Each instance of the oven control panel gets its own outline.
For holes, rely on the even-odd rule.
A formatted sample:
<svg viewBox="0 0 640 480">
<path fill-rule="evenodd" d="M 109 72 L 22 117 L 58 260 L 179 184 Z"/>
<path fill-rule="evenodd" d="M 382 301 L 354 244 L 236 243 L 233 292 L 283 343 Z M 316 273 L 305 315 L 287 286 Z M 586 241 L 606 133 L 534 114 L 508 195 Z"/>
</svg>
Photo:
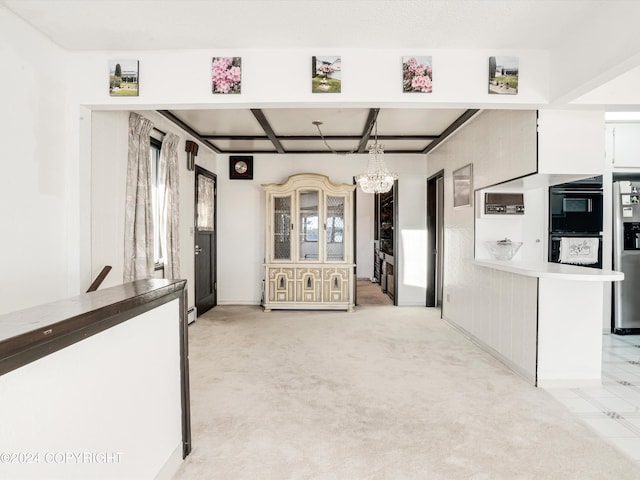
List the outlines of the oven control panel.
<svg viewBox="0 0 640 480">
<path fill-rule="evenodd" d="M 525 213 L 523 193 L 503 193 L 485 192 L 484 214 L 501 215 L 521 215 Z"/>
<path fill-rule="evenodd" d="M 525 212 L 524 205 L 505 205 L 485 204 L 485 214 L 524 214 Z"/>
</svg>

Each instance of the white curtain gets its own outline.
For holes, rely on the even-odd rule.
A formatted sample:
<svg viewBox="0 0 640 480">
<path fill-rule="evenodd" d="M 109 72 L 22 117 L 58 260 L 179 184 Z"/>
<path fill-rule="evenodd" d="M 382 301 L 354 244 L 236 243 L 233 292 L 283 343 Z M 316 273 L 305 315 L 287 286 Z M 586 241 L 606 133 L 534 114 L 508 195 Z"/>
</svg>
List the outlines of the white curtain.
<svg viewBox="0 0 640 480">
<path fill-rule="evenodd" d="M 127 172 L 125 219 L 125 244 L 123 281 L 126 283 L 134 280 L 149 278 L 153 275 L 154 267 L 154 247 L 151 180 L 150 169 L 150 132 L 154 126 L 152 122 L 144 117 L 132 112 L 129 119 L 128 163 Z"/>
<path fill-rule="evenodd" d="M 180 278 L 179 251 L 179 194 L 177 156 L 177 149 L 179 138 L 176 134 L 169 133 L 163 138 L 158 169 L 158 190 L 160 225 L 159 224 L 161 250 L 164 264 L 164 277 L 168 279 L 175 279 Z"/>
</svg>

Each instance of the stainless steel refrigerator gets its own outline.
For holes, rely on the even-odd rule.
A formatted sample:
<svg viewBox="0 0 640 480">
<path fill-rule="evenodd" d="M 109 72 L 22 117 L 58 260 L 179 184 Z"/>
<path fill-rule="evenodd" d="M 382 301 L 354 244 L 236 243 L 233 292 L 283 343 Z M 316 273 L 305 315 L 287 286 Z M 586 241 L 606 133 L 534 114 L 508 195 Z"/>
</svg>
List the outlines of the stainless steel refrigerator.
<svg viewBox="0 0 640 480">
<path fill-rule="evenodd" d="M 625 277 L 622 282 L 613 282 L 614 295 L 613 316 L 613 329 L 614 333 L 623 335 L 640 333 L 640 180 L 620 180 L 614 180 L 613 187 L 614 215 L 613 248 L 613 269 L 624 273 Z"/>
</svg>

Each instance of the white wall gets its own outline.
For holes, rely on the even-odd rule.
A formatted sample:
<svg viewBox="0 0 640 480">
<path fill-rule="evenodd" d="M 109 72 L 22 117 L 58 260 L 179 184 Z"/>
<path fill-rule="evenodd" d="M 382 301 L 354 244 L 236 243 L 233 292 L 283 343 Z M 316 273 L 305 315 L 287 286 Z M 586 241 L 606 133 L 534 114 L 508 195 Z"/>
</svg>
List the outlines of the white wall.
<svg viewBox="0 0 640 480">
<path fill-rule="evenodd" d="M 0 313 L 7 312 L 66 297 L 78 287 L 76 273 L 69 270 L 69 256 L 73 251 L 77 255 L 78 245 L 72 235 L 73 227 L 70 223 L 70 211 L 78 207 L 71 200 L 72 191 L 78 186 L 69 180 L 69 136 L 67 118 L 67 91 L 65 72 L 68 66 L 66 54 L 0 6 L 0 62 L 3 66 L 3 72 L 0 76 L 0 103 L 3 112 L 0 118 L 0 136 L 2 172 L 0 176 L 0 220 L 2 224 L 0 240 L 0 263 L 4 272 L 0 279 Z"/>
<path fill-rule="evenodd" d="M 3 183 L 2 216 L 13 229 L 4 237 L 1 261 L 11 275 L 2 280 L 2 312 L 84 291 L 91 279 L 94 267 L 90 252 L 91 206 L 90 140 L 91 126 L 86 114 L 88 110 L 147 110 L 161 108 L 307 107 L 311 106 L 444 108 L 473 106 L 480 108 L 528 108 L 549 103 L 549 57 L 544 50 L 454 50 L 422 48 L 413 51 L 341 48 L 336 53 L 342 56 L 342 93 L 334 95 L 312 95 L 309 83 L 309 59 L 318 49 L 245 49 L 138 51 L 63 52 L 3 7 L 0 11 L 1 60 L 21 74 L 21 82 L 15 82 L 10 75 L 0 78 L 0 101 L 15 116 L 3 117 L 2 132 L 5 137 L 6 158 L 19 158 L 20 162 L 7 162 L 5 178 L 13 180 Z M 488 95 L 486 87 L 488 56 L 503 54 L 519 56 L 521 74 L 518 95 Z M 434 68 L 434 93 L 423 95 L 401 93 L 401 58 L 409 54 L 432 56 Z M 243 87 L 241 95 L 212 95 L 210 80 L 211 57 L 221 55 L 241 56 L 243 60 Z M 115 58 L 131 58 L 140 60 L 140 97 L 110 97 L 107 89 L 108 61 Z M 411 303 L 421 295 L 410 289 L 398 296 Z M 499 157 L 502 168 L 509 168 L 514 159 Z M 497 156 L 506 149 L 499 143 L 493 147 Z M 249 269 L 256 273 L 259 261 L 251 260 Z M 273 59 L 278 59 L 277 75 L 273 73 Z M 41 233 L 46 231 L 46 246 L 42 246 Z M 168 67 L 181 76 L 167 75 Z M 409 228 L 415 228 L 415 222 L 407 218 Z M 234 292 L 226 298 L 240 300 Z M 35 283 L 37 292 L 34 296 L 30 291 Z M 407 285 L 415 283 L 415 279 L 406 279 Z M 20 186 L 15 178 L 25 178 Z M 255 228 L 245 226 L 248 234 Z M 60 72 L 59 78 L 50 72 Z"/>
<path fill-rule="evenodd" d="M 92 116 L 91 180 L 91 270 L 93 279 L 106 264 L 114 267 L 103 283 L 101 288 L 121 284 L 123 280 L 125 195 L 128 152 L 128 131 L 129 111 L 93 111 Z M 153 111 L 137 111 L 151 120 L 157 128 L 166 133 L 173 132 L 181 138 L 178 144 L 179 196 L 180 219 L 179 223 L 180 259 L 180 277 L 187 280 L 188 301 L 189 306 L 194 305 L 194 237 L 193 233 L 194 217 L 194 194 L 195 172 L 186 170 L 185 140 L 196 140 L 178 128 L 165 118 Z M 215 154 L 199 143 L 199 151 L 195 163 L 214 173 L 216 169 Z"/>
<path fill-rule="evenodd" d="M 604 168 L 605 150 L 604 110 L 560 110 L 540 109 L 539 114 L 539 138 L 538 142 L 539 172 L 554 174 L 584 174 L 585 176 L 602 174 Z"/>
<path fill-rule="evenodd" d="M 515 322 L 515 317 L 532 318 L 530 299 L 536 285 L 524 284 L 515 278 L 491 273 L 488 269 L 471 265 L 469 259 L 474 258 L 474 243 L 513 235 L 512 240 L 525 240 L 523 251 L 514 260 L 545 261 L 545 251 L 535 240 L 546 241 L 547 228 L 546 188 L 533 179 L 529 182 L 508 182 L 525 193 L 525 216 L 490 218 L 476 210 L 474 219 L 474 207 L 452 207 L 452 171 L 469 163 L 473 163 L 474 185 L 476 189 L 505 182 L 518 177 L 536 172 L 538 166 L 548 173 L 598 173 L 597 159 L 600 158 L 599 173 L 604 167 L 604 127 L 604 117 L 597 112 L 590 111 L 568 112 L 547 111 L 541 115 L 540 141 L 536 143 L 536 111 L 483 111 L 452 137 L 428 155 L 429 176 L 443 168 L 445 172 L 445 201 L 444 224 L 445 236 L 443 310 L 444 317 L 465 330 L 510 361 L 529 378 L 531 374 L 531 355 L 518 359 L 518 352 L 513 350 L 509 335 L 518 335 L 522 339 L 524 324 Z M 500 297 L 499 292 L 487 292 L 487 288 L 512 290 L 514 294 Z M 554 176 L 535 174 L 543 184 Z M 486 252 L 479 247 L 476 251 L 478 258 L 487 258 Z M 500 301 L 500 315 L 495 314 L 495 301 Z M 496 190 L 510 190 L 509 186 L 501 185 Z M 496 331 L 496 326 L 506 329 L 504 334 Z M 528 299 L 524 304 L 518 298 Z M 477 193 L 474 200 L 480 201 Z M 499 276 L 498 281 L 490 276 Z"/>
<path fill-rule="evenodd" d="M 472 301 L 475 313 L 463 327 L 468 332 L 481 341 L 482 346 L 489 349 L 496 356 L 525 378 L 530 384 L 536 384 L 538 294 L 538 279 L 490 268 L 474 267 L 472 272 L 474 288 Z"/>
<path fill-rule="evenodd" d="M 523 190 L 522 188 L 506 187 L 489 188 L 490 192 L 522 193 L 526 212 L 522 215 L 500 215 L 484 213 L 484 194 L 487 190 L 476 192 L 476 198 L 475 209 L 476 213 L 475 228 L 475 258 L 482 259 L 493 259 L 485 242 L 493 242 L 507 238 L 515 242 L 523 242 L 523 244 L 512 260 L 524 262 L 546 262 L 546 234 L 548 221 L 547 206 L 548 189 L 542 187 Z"/>
<path fill-rule="evenodd" d="M 434 66 L 434 93 L 420 96 L 403 94 L 401 87 L 401 59 L 407 51 L 354 49 L 343 48 L 339 53 L 342 57 L 342 93 L 336 96 L 312 94 L 309 83 L 309 59 L 316 51 L 295 49 L 277 50 L 165 51 L 73 53 L 72 71 L 84 79 L 73 92 L 75 102 L 98 108 L 203 108 L 321 106 L 409 106 L 424 107 L 461 106 L 469 103 L 515 107 L 525 104 L 545 102 L 548 94 L 548 59 L 544 51 L 528 50 L 519 52 L 521 68 L 530 74 L 522 77 L 517 96 L 488 96 L 486 82 L 488 56 L 502 53 L 493 51 L 434 50 L 410 53 L 432 55 Z M 286 158 L 275 156 L 266 177 L 256 171 L 254 182 L 227 182 L 227 161 L 225 155 L 219 158 L 218 277 L 218 303 L 258 303 L 263 255 L 262 212 L 247 208 L 247 204 L 260 205 L 262 195 L 256 184 L 284 180 L 289 174 L 303 172 L 325 173 L 331 178 L 344 175 L 343 181 L 351 182 L 351 177 L 367 168 L 363 159 L 357 169 L 343 170 L 342 162 L 334 163 L 334 157 L 319 169 L 316 155 L 312 165 L 299 161 L 298 156 L 292 155 Z M 417 167 L 412 159 L 403 176 L 400 168 L 389 165 L 401 174 L 400 205 L 410 206 L 398 216 L 401 227 L 397 257 L 405 268 L 401 269 L 397 297 L 400 305 L 424 305 L 426 277 L 424 177 L 410 178 L 414 173 L 424 174 L 424 165 Z M 108 60 L 113 58 L 137 58 L 140 62 L 140 98 L 109 97 L 104 82 Z M 212 95 L 209 74 L 211 58 L 214 54 L 243 57 L 243 87 L 241 95 Z M 373 255 L 365 238 L 372 233 L 370 210 L 359 216 L 358 278 L 372 276 Z M 174 77 L 166 75 L 167 65 L 181 72 L 178 89 Z M 264 73 L 272 71 L 272 58 L 286 58 L 286 62 L 280 62 L 277 75 Z M 261 155 L 255 161 L 258 169 Z"/>
<path fill-rule="evenodd" d="M 319 52 L 313 49 L 241 49 L 90 52 L 73 52 L 72 57 L 74 73 L 84 80 L 74 86 L 74 94 L 80 104 L 121 106 L 146 105 L 154 108 L 162 105 L 187 106 L 198 108 L 212 105 L 225 106 L 280 106 L 298 104 L 368 106 L 378 105 L 465 106 L 471 105 L 516 106 L 543 104 L 548 101 L 548 56 L 543 50 L 520 50 L 516 51 L 420 49 L 413 51 L 390 49 L 356 49 L 344 47 L 335 49 L 335 54 L 342 57 L 342 90 L 340 94 L 312 94 L 310 73 L 311 57 Z M 106 84 L 108 60 L 119 59 L 136 59 L 140 60 L 140 96 L 136 98 L 109 97 Z M 490 55 L 518 55 L 520 64 L 520 73 L 518 95 L 488 95 L 488 59 Z M 431 55 L 434 68 L 433 93 L 425 95 L 402 93 L 402 57 L 409 55 Z M 242 93 L 238 95 L 212 95 L 211 90 L 211 61 L 213 56 L 238 56 L 242 58 Z M 167 72 L 180 72 L 178 77 Z"/>
<path fill-rule="evenodd" d="M 476 308 L 473 301 L 476 285 L 474 281 L 474 268 L 468 262 L 474 255 L 475 238 L 474 221 L 474 206 L 453 208 L 453 189 L 452 172 L 468 163 L 473 163 L 473 188 L 477 189 L 535 172 L 536 168 L 536 111 L 483 111 L 478 114 L 462 129 L 428 155 L 428 176 L 444 169 L 444 269 L 443 292 L 443 315 L 491 346 L 490 331 L 486 330 L 489 326 L 481 321 L 474 321 L 474 317 L 482 312 Z"/>
<path fill-rule="evenodd" d="M 176 471 L 182 460 L 179 317 L 179 300 L 174 300 L 4 375 L 0 376 L 0 396 L 2 403 L 0 414 L 0 452 L 40 454 L 38 462 L 0 462 L 0 477 L 7 479 L 135 479 L 168 478 Z M 65 457 L 74 454 L 108 454 L 113 461 L 99 460 L 79 461 L 77 456 Z M 164 476 L 155 477 L 164 470 Z"/>
<path fill-rule="evenodd" d="M 94 279 L 105 265 L 114 267 L 104 281 L 101 288 L 122 284 L 123 280 L 125 200 L 128 147 L 128 125 L 129 111 L 111 112 L 94 111 L 91 115 L 92 136 L 91 167 L 91 273 Z"/>
<path fill-rule="evenodd" d="M 367 155 L 277 155 L 254 155 L 254 180 L 230 180 L 228 173 L 228 155 L 218 155 L 218 303 L 223 304 L 258 304 L 260 300 L 261 282 L 264 277 L 265 201 L 261 184 L 285 182 L 289 175 L 300 173 L 320 173 L 328 176 L 333 183 L 353 183 L 353 176 L 366 170 L 368 160 Z M 386 155 L 387 168 L 399 173 L 400 210 L 399 215 L 400 236 L 411 236 L 409 244 L 398 246 L 400 258 L 408 248 L 413 260 L 403 267 L 403 278 L 399 279 L 398 297 L 399 305 L 425 304 L 425 269 L 424 258 L 426 247 L 424 236 L 426 209 L 424 198 L 426 165 L 423 156 L 409 155 Z M 357 250 L 357 277 L 370 278 L 373 274 L 373 195 L 357 192 L 357 217 L 358 227 Z M 422 231 L 416 235 L 410 232 L 417 229 Z M 402 208 L 402 200 L 407 207 Z M 417 251 L 419 258 L 413 256 Z"/>
<path fill-rule="evenodd" d="M 369 279 L 373 278 L 374 263 L 373 258 L 373 249 L 375 221 L 374 204 L 373 195 L 362 192 L 361 188 L 356 188 L 355 193 L 356 204 L 357 208 L 356 217 L 356 277 L 362 279 Z M 426 169 L 426 159 L 423 163 Z"/>
<path fill-rule="evenodd" d="M 352 183 L 354 175 L 366 170 L 367 155 L 336 156 L 332 155 L 254 155 L 254 180 L 229 180 L 227 155 L 214 155 L 201 145 L 197 159 L 198 164 L 218 174 L 218 303 L 223 304 L 258 304 L 260 300 L 264 255 L 264 195 L 260 184 L 283 182 L 290 174 L 310 172 L 326 174 L 334 183 Z M 120 284 L 122 279 L 125 186 L 127 153 L 128 111 L 94 111 L 92 117 L 92 172 L 91 263 L 93 277 L 107 264 L 114 268 L 104 282 L 103 287 Z M 400 304 L 424 304 L 425 290 L 425 225 L 426 209 L 424 186 L 426 167 L 424 156 L 387 155 L 388 167 L 400 174 L 400 202 L 399 225 L 404 244 L 399 246 L 399 256 L 408 251 L 408 260 L 401 270 L 404 275 L 399 279 L 398 298 Z M 194 305 L 193 290 L 194 272 L 193 237 L 194 173 L 187 171 L 184 156 L 184 139 L 188 137 L 164 118 L 152 112 L 138 111 L 154 121 L 160 130 L 176 132 L 182 140 L 179 144 L 181 276 L 188 280 L 189 306 Z M 358 190 L 357 214 L 358 222 L 357 277 L 370 278 L 373 274 L 373 197 Z"/>
<path fill-rule="evenodd" d="M 426 163 L 423 167 L 425 172 L 420 175 L 411 174 L 411 167 L 418 167 L 419 159 L 407 159 L 403 168 L 398 168 L 399 177 L 398 184 L 398 216 L 397 223 L 399 231 L 396 236 L 398 243 L 394 248 L 395 275 L 397 276 L 398 288 L 396 294 L 398 305 L 413 305 L 424 306 L 426 301 L 427 236 L 426 231 Z"/>
</svg>

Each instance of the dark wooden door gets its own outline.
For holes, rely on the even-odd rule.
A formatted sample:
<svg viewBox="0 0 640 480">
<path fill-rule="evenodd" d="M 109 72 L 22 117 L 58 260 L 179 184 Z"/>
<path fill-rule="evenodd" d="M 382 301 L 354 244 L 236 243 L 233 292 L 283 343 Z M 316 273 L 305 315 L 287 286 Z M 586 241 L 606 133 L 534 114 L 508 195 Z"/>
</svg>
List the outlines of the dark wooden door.
<svg viewBox="0 0 640 480">
<path fill-rule="evenodd" d="M 216 222 L 217 218 L 216 183 L 216 176 L 203 168 L 196 166 L 195 185 L 196 194 L 195 200 L 195 302 L 198 316 L 204 313 L 217 305 L 216 253 Z"/>
<path fill-rule="evenodd" d="M 444 174 L 442 171 L 427 180 L 427 238 L 428 260 L 427 275 L 426 306 L 431 307 L 442 307 L 443 273 L 444 243 L 444 231 L 443 227 L 444 213 L 443 207 L 444 203 Z"/>
</svg>

